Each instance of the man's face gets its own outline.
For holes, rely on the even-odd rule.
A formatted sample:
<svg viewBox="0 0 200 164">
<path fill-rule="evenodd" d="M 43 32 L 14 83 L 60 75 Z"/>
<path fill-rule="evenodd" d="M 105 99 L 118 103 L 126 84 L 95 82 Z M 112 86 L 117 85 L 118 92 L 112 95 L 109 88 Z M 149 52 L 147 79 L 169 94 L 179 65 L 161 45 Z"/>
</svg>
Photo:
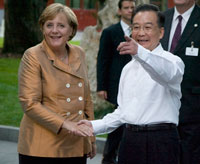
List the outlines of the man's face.
<svg viewBox="0 0 200 164">
<path fill-rule="evenodd" d="M 132 38 L 141 45 L 147 49 L 151 50 L 151 51 L 157 47 L 161 38 L 163 37 L 164 32 L 164 28 L 160 28 L 158 25 L 157 20 L 158 19 L 156 13 L 152 11 L 141 11 L 143 12 L 139 12 L 134 16 L 133 20 L 132 31 Z"/>
<path fill-rule="evenodd" d="M 118 14 L 120 15 L 122 20 L 125 22 L 130 22 L 131 20 L 132 13 L 135 5 L 136 4 L 132 1 L 124 1 L 123 0 L 121 9 L 118 10 Z"/>
<path fill-rule="evenodd" d="M 195 2 L 195 0 L 174 0 L 174 4 L 177 6 L 191 7 Z"/>
</svg>

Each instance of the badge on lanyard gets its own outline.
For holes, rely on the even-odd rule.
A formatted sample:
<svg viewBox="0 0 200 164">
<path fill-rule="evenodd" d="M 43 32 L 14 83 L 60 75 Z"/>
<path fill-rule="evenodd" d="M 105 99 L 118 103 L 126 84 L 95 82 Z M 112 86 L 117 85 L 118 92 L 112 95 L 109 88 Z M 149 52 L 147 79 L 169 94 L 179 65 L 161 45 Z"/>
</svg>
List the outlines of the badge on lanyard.
<svg viewBox="0 0 200 164">
<path fill-rule="evenodd" d="M 199 48 L 194 48 L 194 43 L 192 40 L 191 45 L 191 47 L 186 47 L 186 55 L 189 56 L 198 56 L 198 54 Z"/>
</svg>

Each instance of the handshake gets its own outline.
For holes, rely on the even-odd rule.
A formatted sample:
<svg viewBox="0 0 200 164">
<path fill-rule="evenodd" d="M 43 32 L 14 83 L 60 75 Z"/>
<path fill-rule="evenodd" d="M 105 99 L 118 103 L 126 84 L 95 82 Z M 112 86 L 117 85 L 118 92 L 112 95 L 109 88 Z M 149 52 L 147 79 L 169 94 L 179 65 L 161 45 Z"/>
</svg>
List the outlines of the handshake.
<svg viewBox="0 0 200 164">
<path fill-rule="evenodd" d="M 93 135 L 94 131 L 92 125 L 92 123 L 90 121 L 86 120 L 82 120 L 78 122 L 74 122 L 66 120 L 65 120 L 62 126 L 62 128 L 67 130 L 70 133 L 74 135 L 86 137 L 94 136 L 94 133 Z"/>
<path fill-rule="evenodd" d="M 62 128 L 67 130 L 70 133 L 74 135 L 85 137 L 86 137 L 89 136 L 87 137 L 93 136 L 93 130 L 92 123 L 90 121 L 86 120 L 82 120 L 78 122 L 74 122 L 66 120 L 65 120 L 62 126 Z M 96 145 L 94 141 L 92 144 L 92 147 L 91 152 L 88 153 L 87 156 L 88 157 L 91 159 L 96 155 Z"/>
</svg>

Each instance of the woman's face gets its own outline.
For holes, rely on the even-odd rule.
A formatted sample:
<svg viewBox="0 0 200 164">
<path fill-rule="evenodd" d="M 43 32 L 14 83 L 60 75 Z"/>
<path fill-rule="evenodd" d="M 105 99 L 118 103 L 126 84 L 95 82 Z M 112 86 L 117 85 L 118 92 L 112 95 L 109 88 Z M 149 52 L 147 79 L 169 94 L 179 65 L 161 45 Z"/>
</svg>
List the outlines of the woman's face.
<svg viewBox="0 0 200 164">
<path fill-rule="evenodd" d="M 46 41 L 49 46 L 52 50 L 58 50 L 64 48 L 72 33 L 72 28 L 69 26 L 67 18 L 63 13 L 58 13 L 52 20 L 48 20 L 44 23 L 43 30 L 43 34 Z"/>
</svg>

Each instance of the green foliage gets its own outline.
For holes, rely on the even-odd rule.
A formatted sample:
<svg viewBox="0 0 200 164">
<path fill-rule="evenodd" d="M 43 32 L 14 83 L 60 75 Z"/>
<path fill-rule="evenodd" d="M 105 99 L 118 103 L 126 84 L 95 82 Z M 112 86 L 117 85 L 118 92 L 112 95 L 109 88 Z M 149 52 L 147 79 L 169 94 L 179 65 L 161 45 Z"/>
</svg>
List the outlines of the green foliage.
<svg viewBox="0 0 200 164">
<path fill-rule="evenodd" d="M 112 108 L 108 107 L 110 108 L 99 109 L 94 111 L 95 117 L 95 119 L 99 119 L 103 118 L 106 114 L 111 113 L 114 111 L 114 108 Z"/>
<path fill-rule="evenodd" d="M 80 41 L 75 40 L 77 41 L 75 41 L 71 40 L 70 43 L 76 45 L 80 45 Z"/>
<path fill-rule="evenodd" d="M 4 38 L 0 38 L 0 48 L 4 48 L 3 47 Z"/>
<path fill-rule="evenodd" d="M 98 135 L 95 137 L 99 137 L 106 138 L 108 134 L 104 134 L 102 135 Z"/>
<path fill-rule="evenodd" d="M 18 90 L 17 83 L 17 75 L 20 59 L 8 58 L 0 58 L 0 94 L 0 124 L 5 125 L 9 125 L 18 127 L 23 114 L 21 109 L 20 106 L 17 95 Z"/>
</svg>

